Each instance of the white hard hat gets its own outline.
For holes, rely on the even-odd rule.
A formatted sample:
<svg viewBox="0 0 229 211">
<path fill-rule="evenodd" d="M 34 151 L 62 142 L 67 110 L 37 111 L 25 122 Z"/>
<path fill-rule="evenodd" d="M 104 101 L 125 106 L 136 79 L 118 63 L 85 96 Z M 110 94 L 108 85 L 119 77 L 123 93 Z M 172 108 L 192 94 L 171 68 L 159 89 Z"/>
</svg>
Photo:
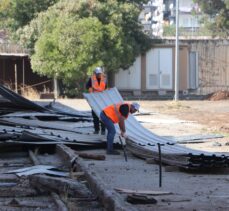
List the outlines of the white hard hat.
<svg viewBox="0 0 229 211">
<path fill-rule="evenodd" d="M 140 107 L 140 106 L 137 102 L 133 102 L 132 104 L 131 102 L 131 106 L 137 111 L 139 111 Z"/>
<path fill-rule="evenodd" d="M 103 73 L 102 68 L 100 67 L 96 67 L 94 71 L 95 74 L 98 74 Z"/>
</svg>

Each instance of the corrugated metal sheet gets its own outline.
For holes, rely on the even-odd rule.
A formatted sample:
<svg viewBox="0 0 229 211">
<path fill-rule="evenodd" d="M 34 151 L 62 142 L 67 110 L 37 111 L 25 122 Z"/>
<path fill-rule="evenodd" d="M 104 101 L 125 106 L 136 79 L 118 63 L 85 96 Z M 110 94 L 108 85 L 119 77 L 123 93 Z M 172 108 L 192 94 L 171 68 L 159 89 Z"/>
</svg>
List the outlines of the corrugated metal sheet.
<svg viewBox="0 0 229 211">
<path fill-rule="evenodd" d="M 202 165 L 202 160 L 204 163 L 206 157 L 214 157 L 219 156 L 220 161 L 222 157 L 222 163 L 229 165 L 228 157 L 220 153 L 213 153 L 196 150 L 190 149 L 183 146 L 178 145 L 171 139 L 159 136 L 146 129 L 134 118 L 131 114 L 125 122 L 128 138 L 127 142 L 130 150 L 135 154 L 142 157 L 153 157 L 157 159 L 158 148 L 158 144 L 162 145 L 163 161 L 169 164 L 173 163 L 179 166 L 185 166 L 187 167 L 193 165 L 192 159 L 202 157 L 201 163 L 198 163 L 198 165 Z M 113 104 L 123 102 L 123 100 L 121 96 L 116 88 L 112 88 L 101 93 L 83 94 L 92 108 L 98 116 L 103 109 L 107 106 Z M 117 133 L 121 133 L 120 132 L 116 124 Z"/>
<path fill-rule="evenodd" d="M 4 125 L 0 125 L 0 142 L 5 143 L 3 142 L 10 143 L 17 143 L 38 144 L 48 144 L 62 143 L 69 144 L 90 145 L 100 145 L 104 143 L 105 139 L 104 135 L 86 134 L 78 133 L 74 131 L 67 131 L 55 129 L 47 129 L 36 127 L 38 128 L 33 128 L 13 127 Z M 9 136 L 13 136 L 9 139 L 4 137 L 6 133 Z"/>
</svg>

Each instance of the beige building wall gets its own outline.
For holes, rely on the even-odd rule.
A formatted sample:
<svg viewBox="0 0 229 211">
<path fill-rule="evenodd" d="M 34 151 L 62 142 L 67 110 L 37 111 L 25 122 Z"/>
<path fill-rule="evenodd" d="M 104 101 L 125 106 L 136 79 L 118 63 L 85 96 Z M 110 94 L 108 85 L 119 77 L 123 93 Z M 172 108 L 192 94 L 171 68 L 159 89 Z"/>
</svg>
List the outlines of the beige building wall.
<svg viewBox="0 0 229 211">
<path fill-rule="evenodd" d="M 186 90 L 188 89 L 189 65 L 189 50 L 188 46 L 180 46 L 179 51 L 179 90 L 181 91 Z M 173 91 L 175 88 L 175 47 L 173 46 L 173 81 Z"/>
<path fill-rule="evenodd" d="M 198 93 L 201 94 L 207 94 L 222 90 L 226 90 L 229 91 L 229 41 L 215 41 L 211 40 L 213 41 L 208 41 L 196 42 L 192 43 L 191 46 L 190 50 L 192 51 L 196 51 L 198 54 L 198 59 L 199 79 L 199 86 Z"/>
<path fill-rule="evenodd" d="M 180 45 L 188 45 L 189 47 L 188 52 L 196 52 L 197 56 L 197 71 L 198 75 L 197 78 L 198 87 L 196 90 L 192 90 L 192 93 L 197 94 L 204 95 L 212 93 L 218 91 L 225 90 L 229 91 L 229 40 L 227 39 L 222 40 L 218 39 L 202 38 L 195 39 L 189 40 L 191 39 L 186 39 L 180 38 Z M 167 40 L 167 44 L 174 44 L 176 40 Z M 181 86 L 183 89 L 183 82 L 185 85 L 185 82 L 181 81 Z M 182 80 L 185 80 L 185 76 L 182 74 Z"/>
<path fill-rule="evenodd" d="M 179 90 L 187 90 L 188 88 L 188 76 L 189 78 L 188 74 L 189 66 L 188 68 L 189 60 L 189 54 L 188 47 L 186 46 L 181 47 L 183 46 L 181 46 L 179 50 L 179 77 L 180 75 L 179 80 Z"/>
</svg>

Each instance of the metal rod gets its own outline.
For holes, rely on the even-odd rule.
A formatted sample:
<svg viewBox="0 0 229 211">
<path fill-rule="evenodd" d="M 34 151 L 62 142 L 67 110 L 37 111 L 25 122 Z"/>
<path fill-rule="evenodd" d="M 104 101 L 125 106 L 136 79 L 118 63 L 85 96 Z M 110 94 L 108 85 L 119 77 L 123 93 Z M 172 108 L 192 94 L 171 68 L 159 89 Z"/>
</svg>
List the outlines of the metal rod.
<svg viewBox="0 0 229 211">
<path fill-rule="evenodd" d="M 163 186 L 162 185 L 162 169 L 161 154 L 161 144 L 159 143 L 157 143 L 158 147 L 158 151 L 159 161 L 159 187 Z"/>
<path fill-rule="evenodd" d="M 25 69 L 24 56 L 23 58 L 22 64 L 23 78 L 23 94 L 25 90 Z"/>
<path fill-rule="evenodd" d="M 175 94 L 174 99 L 175 101 L 179 100 L 179 0 L 176 0 L 176 36 L 175 53 Z"/>
<path fill-rule="evenodd" d="M 18 87 L 17 74 L 17 65 L 15 62 L 15 69 L 14 67 L 15 71 L 15 92 L 18 93 Z"/>
<path fill-rule="evenodd" d="M 127 163 L 127 156 L 125 147 L 122 141 L 122 139 L 120 135 L 119 137 L 122 147 L 124 154 L 125 160 Z"/>
</svg>

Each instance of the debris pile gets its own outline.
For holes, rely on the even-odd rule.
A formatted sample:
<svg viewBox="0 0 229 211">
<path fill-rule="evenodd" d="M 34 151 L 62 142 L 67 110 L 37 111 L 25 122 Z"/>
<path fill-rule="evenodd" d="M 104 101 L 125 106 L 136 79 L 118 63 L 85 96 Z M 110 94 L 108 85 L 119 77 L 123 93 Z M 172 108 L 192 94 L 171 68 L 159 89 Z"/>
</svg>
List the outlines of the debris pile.
<svg viewBox="0 0 229 211">
<path fill-rule="evenodd" d="M 104 136 L 90 134 L 90 129 L 92 122 L 91 112 L 88 112 L 67 110 L 63 107 L 51 103 L 47 105 L 43 106 L 37 104 L 24 98 L 3 86 L 0 85 L 0 144 L 30 144 L 34 145 L 43 144 L 56 144 L 61 143 L 82 146 L 99 146 L 104 145 Z"/>
<path fill-rule="evenodd" d="M 75 179 L 72 175 L 73 174 L 81 173 L 73 170 L 69 164 L 71 160 L 66 159 L 61 151 L 56 149 L 59 145 L 51 147 L 56 151 L 54 152 L 49 151 L 45 145 L 43 148 L 39 145 L 39 150 L 35 150 L 35 152 L 26 148 L 21 147 L 19 151 L 14 144 L 11 148 L 7 148 L 7 146 L 1 147 L 0 162 L 1 169 L 0 176 L 0 210 L 45 210 L 49 211 L 54 210 L 62 210 L 64 211 L 76 209 L 81 210 L 87 210 L 95 208 L 102 208 L 96 197 L 85 184 L 85 177 Z M 41 148 L 46 151 L 44 153 L 40 152 Z"/>
<path fill-rule="evenodd" d="M 0 85 L 0 103 L 0 118 L 0 144 L 24 144 L 37 145 L 64 144 L 89 147 L 106 147 L 106 137 L 103 135 L 98 135 L 92 134 L 92 120 L 90 112 L 70 111 L 72 110 L 65 111 L 65 108 L 56 106 L 56 104 L 51 104 L 44 106 L 39 105 L 22 97 Z M 157 160 L 161 159 L 163 163 L 187 169 L 191 169 L 223 167 L 229 167 L 229 158 L 228 154 L 204 152 L 199 150 L 195 150 L 187 148 L 176 143 L 175 139 L 158 136 L 145 128 L 131 115 L 126 121 L 127 137 L 126 141 L 127 147 L 133 154 L 145 159 L 150 158 Z M 117 89 L 113 88 L 102 93 L 84 94 L 85 97 L 92 108 L 98 116 L 104 107 L 116 103 L 122 102 L 123 100 Z M 159 158 L 159 145 L 163 155 Z M 115 142 L 120 143 L 117 134 Z M 116 128 L 118 135 L 120 130 Z"/>
<path fill-rule="evenodd" d="M 215 92 L 211 94 L 210 95 L 208 98 L 208 100 L 213 101 L 225 100 L 229 99 L 229 91 L 219 91 Z"/>
</svg>

